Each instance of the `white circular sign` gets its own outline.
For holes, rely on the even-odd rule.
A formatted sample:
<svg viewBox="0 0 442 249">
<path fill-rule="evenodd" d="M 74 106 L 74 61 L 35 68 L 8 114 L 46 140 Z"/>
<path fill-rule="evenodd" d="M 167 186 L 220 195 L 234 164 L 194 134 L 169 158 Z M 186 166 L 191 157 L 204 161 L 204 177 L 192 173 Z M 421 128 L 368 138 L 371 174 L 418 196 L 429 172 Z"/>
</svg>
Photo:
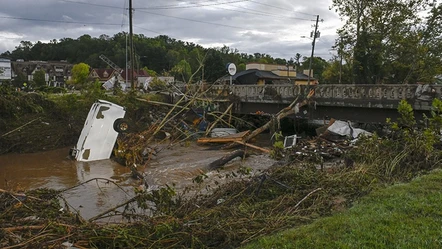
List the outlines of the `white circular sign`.
<svg viewBox="0 0 442 249">
<path fill-rule="evenodd" d="M 236 70 L 236 65 L 234 63 L 230 63 L 228 66 L 228 73 L 233 76 L 234 75 L 236 74 L 237 68 Z"/>
</svg>

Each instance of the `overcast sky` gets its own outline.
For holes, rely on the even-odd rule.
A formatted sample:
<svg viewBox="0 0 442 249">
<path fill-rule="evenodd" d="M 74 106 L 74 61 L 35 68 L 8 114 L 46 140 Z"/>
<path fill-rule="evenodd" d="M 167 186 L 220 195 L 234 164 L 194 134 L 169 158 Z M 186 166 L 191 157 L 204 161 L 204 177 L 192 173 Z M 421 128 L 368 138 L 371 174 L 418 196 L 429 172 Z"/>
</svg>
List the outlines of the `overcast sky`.
<svg viewBox="0 0 442 249">
<path fill-rule="evenodd" d="M 191 42 L 207 47 L 221 47 L 225 45 L 233 49 L 238 49 L 240 53 L 264 53 L 276 58 L 283 58 L 288 59 L 299 53 L 303 56 L 310 56 L 312 46 L 312 39 L 302 37 L 309 37 L 314 28 L 316 14 L 323 21 L 318 23 L 321 36 L 316 42 L 315 55 L 329 60 L 335 52 L 331 49 L 337 36 L 336 31 L 342 24 L 334 10 L 329 10 L 332 0 L 192 0 L 188 1 L 176 0 L 133 0 L 134 16 L 133 21 L 134 33 L 152 37 L 164 35 L 180 40 Z M 104 34 L 111 36 L 122 31 L 129 31 L 128 18 L 128 0 L 1 0 L 0 5 L 0 53 L 14 50 L 22 40 L 34 42 L 38 41 L 47 42 L 52 39 L 69 38 L 75 39 L 84 34 L 88 34 L 94 37 Z"/>
</svg>

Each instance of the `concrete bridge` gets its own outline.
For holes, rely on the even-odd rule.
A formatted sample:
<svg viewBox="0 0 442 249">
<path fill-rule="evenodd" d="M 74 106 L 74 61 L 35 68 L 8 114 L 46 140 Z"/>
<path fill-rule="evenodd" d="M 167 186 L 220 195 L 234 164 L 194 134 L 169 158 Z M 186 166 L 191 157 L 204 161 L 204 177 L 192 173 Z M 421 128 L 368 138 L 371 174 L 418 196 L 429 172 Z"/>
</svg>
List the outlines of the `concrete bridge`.
<svg viewBox="0 0 442 249">
<path fill-rule="evenodd" d="M 301 111 L 297 116 L 301 118 L 320 119 L 328 119 L 332 118 L 365 123 L 384 123 L 387 117 L 394 120 L 398 117 L 398 113 L 397 109 L 400 101 L 404 99 L 413 106 L 417 118 L 422 118 L 422 113 L 428 113 L 431 108 L 432 99 L 441 95 L 442 86 L 434 85 L 416 85 L 324 85 L 310 86 L 315 90 L 315 94 L 311 100 L 309 105 L 301 109 Z M 276 113 L 283 108 L 287 106 L 298 97 L 301 100 L 306 97 L 309 90 L 309 86 L 278 85 L 215 85 L 210 87 L 208 92 L 210 97 L 220 99 L 228 99 L 235 103 L 235 113 L 251 113 L 262 112 L 272 114 Z"/>
</svg>

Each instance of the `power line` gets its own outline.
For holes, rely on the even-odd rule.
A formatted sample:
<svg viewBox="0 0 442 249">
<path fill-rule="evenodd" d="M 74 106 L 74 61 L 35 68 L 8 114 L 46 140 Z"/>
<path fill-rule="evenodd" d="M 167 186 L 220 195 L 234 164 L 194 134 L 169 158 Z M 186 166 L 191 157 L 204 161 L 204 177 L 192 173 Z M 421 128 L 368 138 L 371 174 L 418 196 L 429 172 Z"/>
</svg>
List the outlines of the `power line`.
<svg viewBox="0 0 442 249">
<path fill-rule="evenodd" d="M 158 6 L 142 8 L 135 8 L 138 9 L 160 10 L 163 9 L 181 9 L 188 8 L 201 7 L 216 6 L 235 3 L 244 2 L 253 2 L 259 4 L 261 4 L 250 0 L 236 0 L 238 1 L 234 1 L 217 3 L 203 4 L 206 2 L 200 3 L 188 3 L 191 5 L 170 5 Z M 254 12 L 250 12 L 230 9 L 219 7 L 216 8 L 226 10 L 242 13 L 251 14 L 262 14 L 268 16 L 277 17 L 281 17 L 281 15 L 255 10 L 244 7 L 234 6 L 234 7 L 252 11 Z M 308 20 L 310 19 L 298 18 L 296 17 L 282 16 L 290 19 L 301 20 Z M 288 10 L 286 9 L 280 8 L 273 6 L 271 6 L 279 9 Z M 269 6 L 271 5 L 263 4 L 262 5 Z"/>
<path fill-rule="evenodd" d="M 147 31 L 154 33 L 161 34 L 159 35 L 164 34 L 157 31 L 152 30 L 144 28 L 139 26 L 133 25 L 134 27 Z"/>
<path fill-rule="evenodd" d="M 189 3 L 189 5 L 170 5 L 156 6 L 141 8 L 134 8 L 139 10 L 148 9 L 153 10 L 158 9 L 182 9 L 186 8 L 205 7 L 216 6 L 230 4 L 245 2 L 250 2 L 261 5 L 278 9 L 302 14 L 307 15 L 314 16 L 313 14 L 305 13 L 306 12 L 291 11 L 284 8 L 268 4 L 257 2 L 253 0 L 236 0 L 234 1 L 229 1 L 225 2 L 213 3 L 212 1 L 208 1 L 199 3 Z M 127 7 L 125 5 L 123 8 L 116 6 L 89 3 L 85 2 L 80 2 L 69 0 L 60 0 L 60 1 L 77 4 L 87 5 L 101 7 L 119 9 L 123 9 L 127 10 Z M 243 7 L 234 6 L 240 8 L 248 10 L 254 11 L 261 14 L 273 15 L 274 14 L 254 10 Z M 305 20 L 307 19 L 289 17 L 288 18 L 301 20 Z"/>
<path fill-rule="evenodd" d="M 80 2 L 68 0 L 58 0 L 61 1 L 71 3 L 86 5 L 101 7 L 111 8 L 118 9 L 123 9 L 123 8 L 116 6 L 104 5 L 100 4 L 96 4 L 84 2 Z"/>
<path fill-rule="evenodd" d="M 122 24 L 116 23 L 108 23 L 90 22 L 86 22 L 68 21 L 54 20 L 40 19 L 32 18 L 16 17 L 8 16 L 10 17 L 4 16 L 0 16 L 0 19 L 12 19 L 16 20 L 33 21 L 45 22 L 58 23 L 78 24 L 89 25 L 95 25 L 114 26 L 119 26 Z"/>
<path fill-rule="evenodd" d="M 141 10 L 137 10 L 140 12 L 141 12 L 154 15 L 166 17 L 178 19 L 183 20 L 200 23 L 208 24 L 213 25 L 226 27 L 238 29 L 245 29 L 242 27 L 240 27 L 228 25 L 215 23 L 202 21 L 185 18 L 172 16 L 150 12 Z"/>
<path fill-rule="evenodd" d="M 274 8 L 281 10 L 293 12 L 306 15 L 313 16 L 314 16 L 313 14 L 302 12 L 296 11 L 292 11 L 288 10 L 285 8 L 280 7 L 268 4 L 266 4 L 254 1 L 255 0 L 250 0 L 250 2 L 261 5 Z"/>
<path fill-rule="evenodd" d="M 258 14 L 268 16 L 284 18 L 292 19 L 296 20 L 311 21 L 310 19 L 309 19 L 294 17 L 280 15 L 267 12 L 260 11 L 251 9 L 244 7 L 240 7 L 234 6 L 237 8 L 248 10 L 253 12 L 242 11 L 244 13 L 254 14 Z M 221 8 L 227 10 L 232 10 L 230 9 L 229 9 Z M 239 12 L 241 12 L 240 11 L 236 10 Z M 220 8 L 219 6 L 218 8 Z M 232 11 L 234 11 L 233 9 Z"/>
<path fill-rule="evenodd" d="M 199 3 L 188 3 L 191 5 L 167 5 L 151 7 L 143 8 L 134 8 L 142 13 L 144 9 L 173 9 L 188 8 L 201 7 L 216 6 L 235 3 L 246 2 L 251 2 L 280 9 L 287 10 L 285 9 L 274 6 L 253 1 L 254 0 L 234 0 L 236 1 L 231 1 L 214 3 L 210 1 Z M 237 8 L 241 8 L 247 10 L 254 11 L 250 12 L 217 7 L 220 9 L 243 13 L 252 14 L 259 14 L 273 17 L 293 19 L 296 20 L 306 20 L 311 21 L 308 19 L 277 15 L 272 13 L 264 12 L 246 8 L 242 7 L 234 6 Z M 61 1 L 78 4 L 89 5 L 93 6 L 110 8 L 123 9 L 128 10 L 124 5 L 124 8 L 113 6 L 97 4 L 83 2 L 79 2 L 70 0 L 59 0 Z M 186 20 L 189 21 L 197 22 L 221 26 L 236 28 L 241 28 L 228 25 L 219 24 L 201 21 L 171 16 L 153 13 L 149 13 L 152 14 L 157 15 Z"/>
<path fill-rule="evenodd" d="M 124 8 L 122 17 L 121 28 L 122 29 L 125 23 L 124 24 L 125 18 L 126 16 L 127 18 L 126 6 L 127 0 L 125 0 L 124 3 Z"/>
<path fill-rule="evenodd" d="M 236 1 L 223 2 L 217 3 L 209 2 L 209 0 L 207 4 L 203 3 L 191 3 L 188 5 L 171 5 L 159 6 L 155 6 L 143 8 L 136 8 L 139 9 L 151 9 L 149 10 L 158 9 L 179 9 L 188 8 L 203 7 L 207 7 L 221 5 L 237 3 L 246 2 L 251 1 L 249 0 L 234 0 Z"/>
</svg>

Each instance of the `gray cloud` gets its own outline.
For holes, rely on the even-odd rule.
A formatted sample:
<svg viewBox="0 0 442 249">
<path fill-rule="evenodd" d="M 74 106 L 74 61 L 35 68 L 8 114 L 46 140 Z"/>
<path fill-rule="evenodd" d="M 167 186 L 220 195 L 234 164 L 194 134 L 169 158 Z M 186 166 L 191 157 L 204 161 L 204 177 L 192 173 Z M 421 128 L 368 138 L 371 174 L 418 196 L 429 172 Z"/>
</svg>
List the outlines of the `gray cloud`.
<svg viewBox="0 0 442 249">
<path fill-rule="evenodd" d="M 147 37 L 153 37 L 163 34 L 175 39 L 194 42 L 205 47 L 209 47 L 226 45 L 243 53 L 264 53 L 276 57 L 288 59 L 298 53 L 308 57 L 311 52 L 311 40 L 300 36 L 309 36 L 314 23 L 315 15 L 319 15 L 324 21 L 319 24 L 321 36 L 316 45 L 315 54 L 324 58 L 331 58 L 330 50 L 336 37 L 336 30 L 340 25 L 339 19 L 335 12 L 329 10 L 332 0 L 313 0 L 309 1 L 299 0 L 250 0 L 246 1 L 236 0 L 198 0 L 184 1 L 172 0 L 140 1 L 134 0 L 134 33 L 143 34 Z M 128 30 L 127 12 L 128 0 L 41 0 L 37 1 L 21 0 L 7 0 L 2 2 L 2 7 L 0 11 L 0 53 L 8 50 L 12 51 L 23 40 L 46 42 L 53 39 L 70 38 L 75 39 L 84 34 L 88 34 L 94 37 L 104 34 L 111 36 L 119 32 Z"/>
</svg>

